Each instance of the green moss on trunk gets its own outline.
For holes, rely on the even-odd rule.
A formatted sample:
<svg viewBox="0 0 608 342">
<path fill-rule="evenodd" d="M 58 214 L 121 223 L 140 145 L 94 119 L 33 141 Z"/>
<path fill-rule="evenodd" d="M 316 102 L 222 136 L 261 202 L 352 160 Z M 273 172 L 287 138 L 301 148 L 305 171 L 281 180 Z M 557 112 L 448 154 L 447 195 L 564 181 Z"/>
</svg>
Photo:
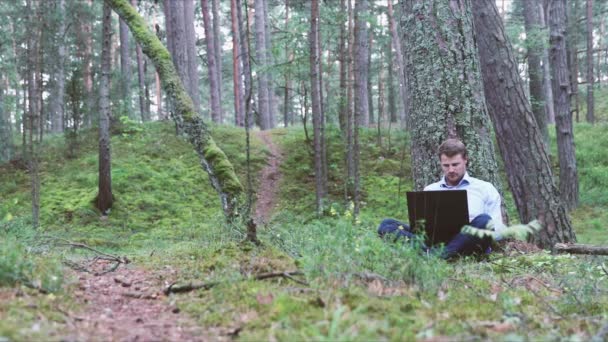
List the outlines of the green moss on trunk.
<svg viewBox="0 0 608 342">
<path fill-rule="evenodd" d="M 159 74 L 163 88 L 169 97 L 173 99 L 175 106 L 175 114 L 174 119 L 183 129 L 201 159 L 201 163 L 209 175 L 211 183 L 219 194 L 226 217 L 231 220 L 237 217 L 243 188 L 236 174 L 233 166 L 224 153 L 217 145 L 209 133 L 207 126 L 196 112 L 192 100 L 186 91 L 175 69 L 169 52 L 156 36 L 148 27 L 146 22 L 126 0 L 105 0 L 108 5 L 126 22 L 136 40 L 141 46 L 143 51 L 153 62 Z"/>
</svg>

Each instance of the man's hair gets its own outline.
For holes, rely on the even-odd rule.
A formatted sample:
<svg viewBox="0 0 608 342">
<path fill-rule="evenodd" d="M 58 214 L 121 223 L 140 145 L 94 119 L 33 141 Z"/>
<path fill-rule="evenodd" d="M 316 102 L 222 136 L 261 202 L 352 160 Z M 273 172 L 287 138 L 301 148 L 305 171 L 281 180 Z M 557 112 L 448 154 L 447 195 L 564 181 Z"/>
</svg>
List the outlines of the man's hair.
<svg viewBox="0 0 608 342">
<path fill-rule="evenodd" d="M 467 152 L 466 147 L 460 140 L 451 138 L 444 141 L 439 147 L 437 152 L 439 159 L 443 154 L 450 158 L 455 156 L 461 154 L 463 158 L 467 159 Z"/>
</svg>

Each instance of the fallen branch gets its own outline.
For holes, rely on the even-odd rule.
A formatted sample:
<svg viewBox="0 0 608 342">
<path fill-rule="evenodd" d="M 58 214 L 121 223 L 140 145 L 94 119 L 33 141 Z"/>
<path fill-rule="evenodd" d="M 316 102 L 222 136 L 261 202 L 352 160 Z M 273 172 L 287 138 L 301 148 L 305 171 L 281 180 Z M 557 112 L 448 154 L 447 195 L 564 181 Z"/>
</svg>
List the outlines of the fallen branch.
<svg viewBox="0 0 608 342">
<path fill-rule="evenodd" d="M 554 250 L 558 253 L 582 254 L 593 255 L 608 255 L 608 246 L 599 246 L 580 244 L 570 244 L 558 243 L 554 245 Z"/>
<path fill-rule="evenodd" d="M 90 273 L 98 276 L 113 272 L 122 264 L 127 264 L 131 261 L 125 256 L 117 256 L 100 251 L 85 244 L 70 241 L 65 239 L 52 236 L 46 236 L 48 238 L 59 241 L 58 245 L 63 246 L 87 250 L 96 254 L 94 258 L 88 262 L 89 266 L 99 260 L 106 260 L 114 263 L 111 267 L 100 272 L 93 272 L 87 267 L 71 261 L 69 260 L 64 260 L 63 264 L 77 271 Z"/>
<path fill-rule="evenodd" d="M 163 290 L 164 294 L 168 295 L 172 293 L 183 293 L 201 289 L 208 290 L 222 283 L 220 282 L 190 282 L 192 283 L 181 284 L 173 283 Z M 253 279 L 258 280 L 262 280 L 280 277 L 289 279 L 299 284 L 307 286 L 310 285 L 306 282 L 293 277 L 299 275 L 305 275 L 299 271 L 290 271 L 288 272 L 279 272 L 263 273 L 253 276 Z M 246 280 L 249 278 L 245 278 L 241 280 Z"/>
</svg>

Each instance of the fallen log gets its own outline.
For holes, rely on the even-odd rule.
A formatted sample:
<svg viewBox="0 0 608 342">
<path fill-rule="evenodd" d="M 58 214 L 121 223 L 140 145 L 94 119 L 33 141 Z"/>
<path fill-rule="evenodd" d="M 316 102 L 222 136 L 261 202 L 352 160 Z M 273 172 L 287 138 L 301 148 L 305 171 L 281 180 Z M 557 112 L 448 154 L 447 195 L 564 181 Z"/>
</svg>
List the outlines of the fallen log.
<svg viewBox="0 0 608 342">
<path fill-rule="evenodd" d="M 572 244 L 558 243 L 554 245 L 554 250 L 558 253 L 582 254 L 593 255 L 608 255 L 608 246 L 598 246 L 582 244 Z"/>
</svg>

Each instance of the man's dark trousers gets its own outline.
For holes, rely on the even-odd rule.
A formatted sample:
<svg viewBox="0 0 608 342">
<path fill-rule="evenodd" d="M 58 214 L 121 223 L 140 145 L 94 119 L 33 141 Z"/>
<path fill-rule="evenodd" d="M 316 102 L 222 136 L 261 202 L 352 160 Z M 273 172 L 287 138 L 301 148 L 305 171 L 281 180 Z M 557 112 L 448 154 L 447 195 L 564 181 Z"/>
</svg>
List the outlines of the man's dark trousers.
<svg viewBox="0 0 608 342">
<path fill-rule="evenodd" d="M 440 255 L 441 258 L 448 259 L 459 255 L 463 256 L 475 254 L 480 254 L 489 251 L 491 243 L 491 237 L 482 238 L 467 234 L 458 233 L 445 247 Z M 408 241 L 416 237 L 414 236 L 409 225 L 394 219 L 384 219 L 378 228 L 378 233 L 382 238 L 391 237 L 396 241 L 401 239 Z M 488 214 L 481 214 L 474 218 L 470 225 L 476 228 L 485 229 L 491 218 Z M 425 245 L 421 246 L 427 251 L 429 250 Z"/>
</svg>

